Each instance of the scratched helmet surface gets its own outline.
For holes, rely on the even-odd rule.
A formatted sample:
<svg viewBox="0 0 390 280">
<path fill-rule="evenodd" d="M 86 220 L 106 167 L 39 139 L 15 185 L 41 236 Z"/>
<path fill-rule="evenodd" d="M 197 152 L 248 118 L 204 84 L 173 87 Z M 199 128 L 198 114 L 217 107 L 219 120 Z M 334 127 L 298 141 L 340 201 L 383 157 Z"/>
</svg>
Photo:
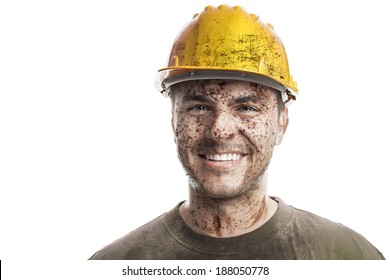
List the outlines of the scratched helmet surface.
<svg viewBox="0 0 390 280">
<path fill-rule="evenodd" d="M 173 84 L 188 80 L 207 79 L 227 79 L 246 80 L 260 83 L 277 89 L 282 92 L 287 91 L 291 99 L 295 99 L 298 92 L 297 86 L 290 74 L 287 56 L 282 42 L 273 29 L 272 25 L 261 22 L 256 15 L 250 14 L 239 6 L 231 7 L 223 5 L 217 7 L 208 6 L 199 14 L 195 14 L 193 18 L 179 34 L 174 42 L 169 58 L 168 66 L 159 70 L 158 77 L 158 88 L 163 94 Z"/>
</svg>

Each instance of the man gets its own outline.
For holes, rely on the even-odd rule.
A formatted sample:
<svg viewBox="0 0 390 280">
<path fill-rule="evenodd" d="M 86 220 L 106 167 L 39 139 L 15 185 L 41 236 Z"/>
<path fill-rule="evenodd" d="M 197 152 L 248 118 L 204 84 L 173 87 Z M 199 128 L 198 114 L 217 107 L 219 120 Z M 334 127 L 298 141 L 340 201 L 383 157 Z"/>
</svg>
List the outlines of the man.
<svg viewBox="0 0 390 280">
<path fill-rule="evenodd" d="M 202 14 L 197 14 L 178 36 L 173 46 L 168 67 L 160 70 L 161 91 L 172 99 L 172 125 L 179 158 L 189 178 L 189 199 L 168 212 L 107 246 L 93 255 L 90 259 L 384 259 L 383 255 L 361 235 L 344 226 L 287 205 L 279 198 L 267 196 L 267 169 L 272 157 L 274 146 L 280 144 L 288 124 L 288 112 L 286 104 L 296 99 L 297 87 L 290 74 L 283 44 L 274 32 L 271 25 L 266 25 L 259 21 L 257 16 L 248 13 L 241 8 L 222 5 L 218 7 L 206 7 Z"/>
</svg>

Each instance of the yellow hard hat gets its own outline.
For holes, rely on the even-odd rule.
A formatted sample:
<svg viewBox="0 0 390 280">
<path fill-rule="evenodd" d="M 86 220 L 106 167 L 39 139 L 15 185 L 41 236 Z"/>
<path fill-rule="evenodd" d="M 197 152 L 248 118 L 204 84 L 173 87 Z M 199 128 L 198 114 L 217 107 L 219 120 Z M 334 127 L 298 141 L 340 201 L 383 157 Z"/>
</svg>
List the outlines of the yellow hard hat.
<svg viewBox="0 0 390 280">
<path fill-rule="evenodd" d="M 295 99 L 298 89 L 290 74 L 286 53 L 282 42 L 273 29 L 272 25 L 261 22 L 256 15 L 247 13 L 243 8 L 237 6 L 233 7 L 222 5 L 218 7 L 207 6 L 200 14 L 195 14 L 191 22 L 189 22 L 175 40 L 169 58 L 168 67 L 159 70 L 157 85 L 163 94 L 167 94 L 167 89 L 174 84 L 190 80 L 213 79 L 229 79 L 251 81 L 274 88 L 284 93 L 285 100 Z"/>
</svg>

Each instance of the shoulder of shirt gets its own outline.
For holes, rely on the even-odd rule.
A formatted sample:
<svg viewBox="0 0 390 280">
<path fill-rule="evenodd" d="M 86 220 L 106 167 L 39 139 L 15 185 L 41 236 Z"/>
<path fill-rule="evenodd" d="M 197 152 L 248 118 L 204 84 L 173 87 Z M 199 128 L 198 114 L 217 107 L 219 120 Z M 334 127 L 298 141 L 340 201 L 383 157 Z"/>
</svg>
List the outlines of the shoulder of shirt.
<svg viewBox="0 0 390 280">
<path fill-rule="evenodd" d="M 137 259 L 142 259 L 142 255 L 145 250 L 145 240 L 155 240 L 156 244 L 151 244 L 151 249 L 153 245 L 158 246 L 159 240 L 163 231 L 165 231 L 164 226 L 162 220 L 162 214 L 160 216 L 154 219 L 140 227 L 134 230 L 122 237 L 114 241 L 100 250 L 90 257 L 90 260 L 114 260 Z"/>
<path fill-rule="evenodd" d="M 370 258 L 379 259 L 384 259 L 384 255 L 362 235 L 354 230 L 340 223 L 332 221 L 328 219 L 307 211 L 287 205 L 287 207 L 291 207 L 293 213 L 291 222 L 294 223 L 294 227 L 301 229 L 300 231 L 308 238 L 312 238 L 325 247 L 324 249 L 328 249 L 339 250 L 345 258 L 362 259 Z"/>
</svg>

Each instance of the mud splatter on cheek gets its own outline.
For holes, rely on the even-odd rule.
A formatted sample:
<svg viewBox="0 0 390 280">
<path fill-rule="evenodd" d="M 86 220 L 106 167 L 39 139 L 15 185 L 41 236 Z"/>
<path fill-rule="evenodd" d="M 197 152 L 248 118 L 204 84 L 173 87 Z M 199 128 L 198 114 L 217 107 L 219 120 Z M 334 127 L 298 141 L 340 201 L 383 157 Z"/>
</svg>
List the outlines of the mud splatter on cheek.
<svg viewBox="0 0 390 280">
<path fill-rule="evenodd" d="M 185 123 L 183 123 L 177 127 L 175 131 L 178 147 L 181 151 L 189 149 L 191 145 L 191 143 L 194 137 L 194 133 L 192 130 L 191 126 Z"/>
<path fill-rule="evenodd" d="M 247 128 L 247 130 L 251 130 L 255 129 L 257 124 L 256 123 L 253 119 L 253 118 L 244 117 L 240 117 L 240 123 L 245 127 L 245 131 Z"/>
<path fill-rule="evenodd" d="M 251 138 L 256 138 L 261 137 L 261 136 L 264 132 L 264 126 L 260 121 L 260 124 L 258 120 L 244 118 L 246 119 L 242 120 L 241 121 L 241 132 L 245 135 L 249 136 Z"/>
</svg>

